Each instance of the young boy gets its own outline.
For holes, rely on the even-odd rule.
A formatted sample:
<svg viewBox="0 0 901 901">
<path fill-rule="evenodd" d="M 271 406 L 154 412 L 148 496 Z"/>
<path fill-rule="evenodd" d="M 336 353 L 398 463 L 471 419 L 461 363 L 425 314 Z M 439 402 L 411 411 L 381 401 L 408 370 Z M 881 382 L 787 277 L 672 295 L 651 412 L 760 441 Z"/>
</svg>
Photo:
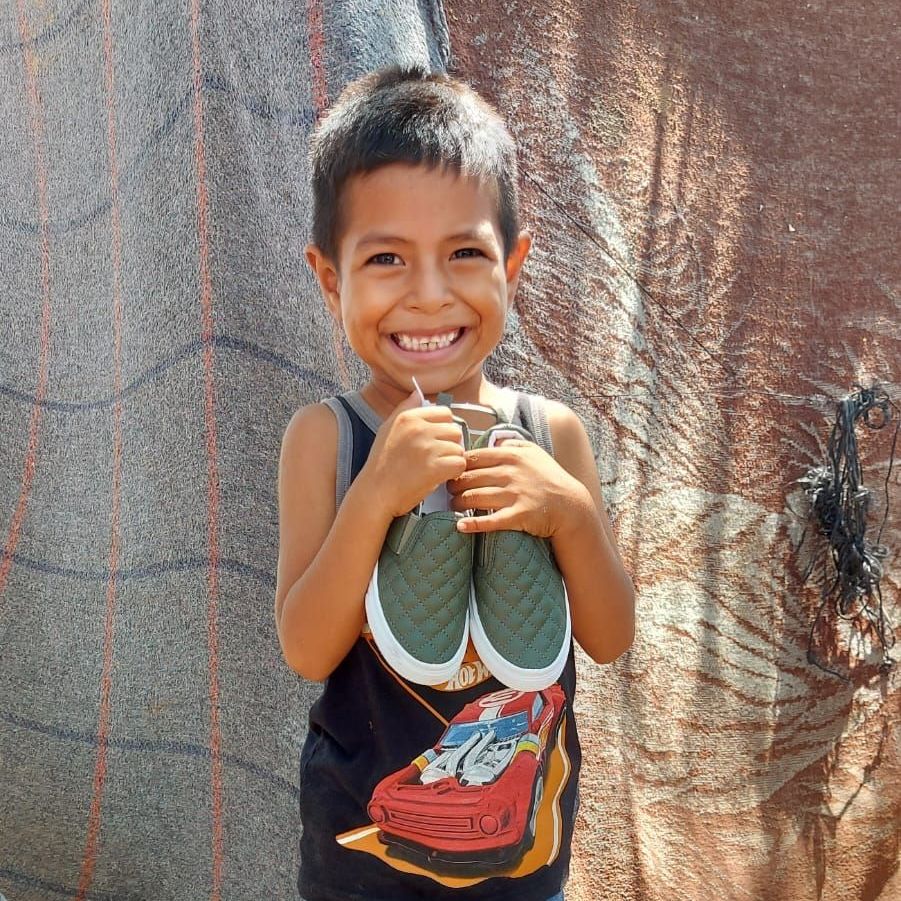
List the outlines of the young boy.
<svg viewBox="0 0 901 901">
<path fill-rule="evenodd" d="M 553 456 L 535 442 L 517 439 L 472 451 L 461 445 L 461 427 L 437 394 L 452 394 L 453 402 L 485 405 L 522 420 L 527 398 L 488 382 L 482 366 L 500 341 L 531 238 L 519 228 L 515 147 L 498 114 L 468 87 L 445 75 L 394 67 L 364 77 L 348 87 L 315 132 L 312 149 L 314 200 L 313 242 L 305 251 L 330 312 L 370 373 L 365 387 L 297 411 L 284 432 L 279 475 L 280 545 L 275 612 L 284 659 L 299 675 L 326 683 L 312 711 L 300 769 L 302 823 L 300 893 L 306 901 L 403 901 L 414 898 L 540 901 L 560 898 L 568 870 L 580 756 L 572 706 L 576 676 L 571 643 L 559 682 L 544 691 L 524 692 L 505 688 L 469 649 L 458 674 L 440 686 L 424 686 L 400 677 L 380 652 L 365 621 L 364 598 L 391 525 L 444 483 L 459 514 L 457 529 L 475 539 L 495 530 L 516 530 L 548 540 L 565 585 L 574 637 L 595 662 L 611 662 L 631 646 L 634 625 L 633 584 L 623 566 L 604 507 L 592 450 L 580 419 L 560 402 L 533 399 L 549 428 Z M 423 406 L 415 384 L 432 404 Z"/>
</svg>

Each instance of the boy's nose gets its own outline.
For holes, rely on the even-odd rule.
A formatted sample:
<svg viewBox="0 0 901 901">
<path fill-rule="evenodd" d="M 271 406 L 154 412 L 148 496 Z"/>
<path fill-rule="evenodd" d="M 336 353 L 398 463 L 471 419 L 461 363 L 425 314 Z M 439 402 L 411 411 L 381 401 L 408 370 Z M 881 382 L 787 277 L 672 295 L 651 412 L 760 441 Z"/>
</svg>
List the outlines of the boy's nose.
<svg viewBox="0 0 901 901">
<path fill-rule="evenodd" d="M 407 301 L 409 307 L 427 312 L 437 310 L 452 303 L 453 299 L 448 281 L 444 273 L 437 267 L 424 267 L 418 274 Z"/>
</svg>

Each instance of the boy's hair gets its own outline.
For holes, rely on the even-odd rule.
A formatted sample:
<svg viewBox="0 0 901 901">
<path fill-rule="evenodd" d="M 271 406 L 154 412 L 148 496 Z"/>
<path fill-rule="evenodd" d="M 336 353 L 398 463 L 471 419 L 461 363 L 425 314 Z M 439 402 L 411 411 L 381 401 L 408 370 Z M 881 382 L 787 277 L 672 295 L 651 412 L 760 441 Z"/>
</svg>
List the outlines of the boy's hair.
<svg viewBox="0 0 901 901">
<path fill-rule="evenodd" d="M 312 241 L 330 258 L 336 261 L 340 233 L 341 193 L 348 178 L 397 162 L 439 167 L 482 179 L 496 187 L 497 214 L 505 259 L 510 255 L 519 231 L 516 148 L 513 139 L 496 110 L 466 84 L 443 73 L 429 73 L 423 66 L 391 66 L 363 76 L 348 85 L 313 134 L 310 155 L 313 195 Z"/>
</svg>

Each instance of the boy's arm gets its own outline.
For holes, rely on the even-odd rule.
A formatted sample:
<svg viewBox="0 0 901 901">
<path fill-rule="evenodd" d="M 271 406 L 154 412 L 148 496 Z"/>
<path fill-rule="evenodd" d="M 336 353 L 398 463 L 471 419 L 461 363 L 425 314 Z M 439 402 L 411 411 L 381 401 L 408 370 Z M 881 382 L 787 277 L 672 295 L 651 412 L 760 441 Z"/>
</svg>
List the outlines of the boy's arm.
<svg viewBox="0 0 901 901">
<path fill-rule="evenodd" d="M 630 648 L 633 640 L 635 624 L 633 583 L 621 560 L 612 528 L 604 504 L 594 456 L 587 434 L 578 416 L 563 404 L 547 400 L 547 410 L 556 461 L 587 489 L 588 497 L 581 503 L 575 500 L 563 526 L 551 537 L 554 553 L 566 584 L 575 636 L 582 648 L 597 662 L 611 662 Z"/>
<path fill-rule="evenodd" d="M 323 404 L 314 404 L 295 413 L 284 434 L 279 465 L 279 503 L 280 537 L 275 612 L 278 633 L 285 661 L 299 674 L 311 680 L 323 681 L 348 652 L 361 632 L 364 616 L 364 595 L 392 517 L 381 512 L 368 496 L 364 473 L 352 483 L 337 513 L 335 509 L 335 480 L 338 429 L 334 414 Z"/>
<path fill-rule="evenodd" d="M 364 618 L 364 596 L 392 520 L 415 507 L 436 485 L 458 476 L 467 468 L 458 429 L 448 406 L 421 407 L 415 390 L 379 428 L 366 462 L 335 512 L 335 483 L 338 431 L 333 412 L 319 403 L 304 408 L 293 416 L 283 438 L 279 469 L 280 538 L 275 613 L 280 643 L 287 663 L 303 677 L 323 681 L 343 659 L 359 636 Z"/>
</svg>

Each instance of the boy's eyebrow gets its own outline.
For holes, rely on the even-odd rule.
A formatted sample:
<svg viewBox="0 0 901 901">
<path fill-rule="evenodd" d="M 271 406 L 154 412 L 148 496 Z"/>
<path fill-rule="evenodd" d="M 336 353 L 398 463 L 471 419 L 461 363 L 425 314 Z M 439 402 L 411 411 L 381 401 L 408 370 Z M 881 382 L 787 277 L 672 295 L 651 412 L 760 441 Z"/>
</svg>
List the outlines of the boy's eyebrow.
<svg viewBox="0 0 901 901">
<path fill-rule="evenodd" d="M 357 243 L 358 247 L 370 244 L 389 243 L 401 243 L 406 244 L 411 242 L 399 236 L 383 233 L 368 233 L 361 238 Z M 474 240 L 481 241 L 488 240 L 487 236 L 481 233 L 476 229 L 469 229 L 464 231 L 450 235 L 443 239 L 445 241 L 468 240 Z"/>
</svg>

